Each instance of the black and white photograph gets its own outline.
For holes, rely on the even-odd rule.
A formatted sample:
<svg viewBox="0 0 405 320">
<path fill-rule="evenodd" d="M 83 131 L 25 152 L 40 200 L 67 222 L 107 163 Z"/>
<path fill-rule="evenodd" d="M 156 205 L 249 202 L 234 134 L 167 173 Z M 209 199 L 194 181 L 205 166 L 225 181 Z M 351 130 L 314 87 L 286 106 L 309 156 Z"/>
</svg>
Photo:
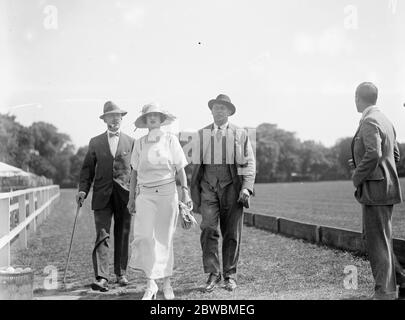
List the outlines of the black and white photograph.
<svg viewBox="0 0 405 320">
<path fill-rule="evenodd" d="M 147 318 L 212 316 L 216 315 L 256 317 L 258 300 L 405 300 L 405 2 L 396 0 L 204 0 L 0 0 L 0 300 L 112 300 L 116 301 L 159 300 L 142 306 Z"/>
</svg>

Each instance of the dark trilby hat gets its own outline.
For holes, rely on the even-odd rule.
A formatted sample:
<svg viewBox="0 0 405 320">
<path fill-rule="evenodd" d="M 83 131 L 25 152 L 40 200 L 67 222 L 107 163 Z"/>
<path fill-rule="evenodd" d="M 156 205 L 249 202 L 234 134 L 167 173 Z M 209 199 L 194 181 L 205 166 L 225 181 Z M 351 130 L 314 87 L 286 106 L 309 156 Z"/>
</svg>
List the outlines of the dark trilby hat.
<svg viewBox="0 0 405 320">
<path fill-rule="evenodd" d="M 212 108 L 215 103 L 225 105 L 230 111 L 230 115 L 232 115 L 235 113 L 236 109 L 234 105 L 232 104 L 230 99 L 227 95 L 223 94 L 219 94 L 216 99 L 211 99 L 208 103 L 209 108 L 212 110 Z"/>
<path fill-rule="evenodd" d="M 125 111 L 120 109 L 116 104 L 111 101 L 107 101 L 104 105 L 103 112 L 104 112 L 100 117 L 102 120 L 106 114 L 118 113 L 122 115 L 123 116 L 124 116 L 128 113 Z"/>
</svg>

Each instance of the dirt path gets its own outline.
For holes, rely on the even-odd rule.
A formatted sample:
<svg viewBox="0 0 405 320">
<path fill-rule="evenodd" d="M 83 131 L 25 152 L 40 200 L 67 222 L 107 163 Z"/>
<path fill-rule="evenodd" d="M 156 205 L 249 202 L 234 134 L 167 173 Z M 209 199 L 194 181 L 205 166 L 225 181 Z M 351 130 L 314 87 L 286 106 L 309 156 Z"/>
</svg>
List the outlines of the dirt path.
<svg viewBox="0 0 405 320">
<path fill-rule="evenodd" d="M 372 277 L 368 262 L 345 252 L 333 250 L 248 227 L 244 227 L 239 268 L 239 287 L 235 292 L 230 293 L 219 287 L 212 293 L 206 294 L 201 291 L 207 276 L 203 274 L 199 241 L 200 230 L 198 228 L 186 231 L 178 226 L 175 237 L 175 263 L 173 286 L 178 299 L 348 299 L 363 299 L 372 293 Z M 79 217 L 70 264 L 67 276 L 68 288 L 62 288 L 61 284 L 73 225 L 75 208 L 74 199 L 74 190 L 62 190 L 60 199 L 55 210 L 39 228 L 29 241 L 29 248 L 25 250 L 12 250 L 12 264 L 29 266 L 35 270 L 34 297 L 40 299 L 141 299 L 145 288 L 145 278 L 141 272 L 129 271 L 128 277 L 131 283 L 124 289 L 113 286 L 108 293 L 93 292 L 89 286 L 93 279 L 91 255 L 95 238 L 94 222 L 89 199 L 85 204 Z M 356 265 L 358 276 L 358 290 L 349 290 L 344 288 L 345 266 Z M 43 271 L 48 266 L 55 267 L 58 271 L 58 289 L 49 291 L 49 275 Z M 160 291 L 157 299 L 163 299 L 163 295 Z M 111 270 L 113 270 L 111 253 Z"/>
</svg>

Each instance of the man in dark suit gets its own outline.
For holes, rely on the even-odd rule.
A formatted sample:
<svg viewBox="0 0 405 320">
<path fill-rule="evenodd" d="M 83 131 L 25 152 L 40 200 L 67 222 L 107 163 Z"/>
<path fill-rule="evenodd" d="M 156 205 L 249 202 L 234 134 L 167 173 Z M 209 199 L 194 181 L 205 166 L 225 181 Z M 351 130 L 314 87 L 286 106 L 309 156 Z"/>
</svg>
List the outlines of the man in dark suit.
<svg viewBox="0 0 405 320">
<path fill-rule="evenodd" d="M 214 119 L 213 123 L 199 131 L 199 145 L 200 154 L 199 163 L 194 165 L 191 182 L 191 194 L 195 209 L 202 214 L 200 243 L 201 242 L 204 272 L 209 274 L 205 288 L 205 292 L 211 292 L 221 280 L 220 265 L 218 254 L 219 238 L 218 225 L 219 221 L 222 238 L 222 250 L 223 274 L 225 281 L 225 288 L 230 291 L 234 290 L 237 285 L 236 273 L 239 256 L 243 218 L 243 206 L 248 207 L 249 198 L 253 192 L 253 187 L 256 173 L 254 153 L 246 131 L 228 123 L 228 117 L 235 113 L 235 108 L 228 96 L 220 94 L 216 99 L 210 100 L 208 104 Z"/>
<path fill-rule="evenodd" d="M 374 299 L 395 299 L 397 292 L 396 284 L 400 285 L 400 295 L 405 289 L 405 274 L 394 253 L 392 242 L 392 218 L 393 206 L 402 201 L 401 190 L 395 163 L 399 161 L 399 150 L 397 145 L 395 129 L 391 123 L 376 105 L 378 90 L 374 84 L 366 82 L 359 85 L 356 90 L 355 98 L 357 110 L 362 116 L 359 126 L 352 142 L 352 158 L 349 162 L 354 170 L 352 178 L 355 189 L 355 198 L 362 204 L 363 220 L 363 230 L 365 237 L 367 250 L 375 283 Z"/>
<path fill-rule="evenodd" d="M 126 274 L 129 246 L 129 235 L 131 223 L 131 216 L 127 208 L 129 197 L 130 162 L 134 141 L 130 136 L 120 132 L 121 119 L 127 112 L 121 110 L 113 102 L 109 101 L 104 104 L 104 113 L 100 117 L 107 125 L 107 131 L 91 139 L 80 173 L 79 193 L 76 197 L 80 206 L 88 195 L 93 182 L 92 210 L 94 210 L 96 233 L 96 241 L 92 256 L 96 280 L 92 285 L 92 290 L 108 291 L 109 265 L 109 245 L 111 221 L 114 216 L 114 271 L 118 285 L 124 286 L 128 284 Z"/>
</svg>

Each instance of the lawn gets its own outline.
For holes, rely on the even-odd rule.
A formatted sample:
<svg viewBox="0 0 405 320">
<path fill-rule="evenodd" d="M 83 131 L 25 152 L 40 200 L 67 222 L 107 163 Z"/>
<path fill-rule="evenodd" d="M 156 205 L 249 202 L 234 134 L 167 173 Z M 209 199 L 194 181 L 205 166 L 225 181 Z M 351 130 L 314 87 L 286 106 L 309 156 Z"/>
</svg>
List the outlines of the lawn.
<svg viewBox="0 0 405 320">
<path fill-rule="evenodd" d="M 330 181 L 326 182 L 285 183 L 269 184 L 255 184 L 256 195 L 252 200 L 250 212 L 294 219 L 299 221 L 329 226 L 339 227 L 357 231 L 361 231 L 361 205 L 353 198 L 354 188 L 351 181 Z M 400 238 L 405 238 L 405 203 L 394 206 L 393 227 L 394 236 Z M 402 190 L 405 190 L 405 179 L 401 179 Z"/>
<path fill-rule="evenodd" d="M 220 288 L 209 294 L 201 292 L 207 277 L 203 272 L 199 239 L 201 229 L 184 230 L 178 226 L 174 238 L 175 262 L 173 281 L 174 291 L 178 299 L 200 299 L 204 300 L 221 299 L 361 299 L 372 294 L 373 284 L 369 263 L 362 258 L 353 256 L 349 253 L 324 247 L 285 237 L 249 227 L 244 228 L 238 272 L 239 274 L 239 288 L 232 293 Z M 67 288 L 60 287 L 63 274 L 74 217 L 74 190 L 62 190 L 60 200 L 49 217 L 38 229 L 36 234 L 30 236 L 28 249 L 20 250 L 14 247 L 12 253 L 12 265 L 30 266 L 35 272 L 34 290 L 36 299 L 119 299 L 138 300 L 143 296 L 146 280 L 142 272 L 128 270 L 130 285 L 124 290 L 111 283 L 111 290 L 107 293 L 94 292 L 88 287 L 93 280 L 91 257 L 95 236 L 93 214 L 90 208 L 90 201 L 86 201 L 79 217 L 67 278 Z M 343 284 L 346 276 L 344 271 L 347 266 L 356 266 L 358 271 L 358 290 L 345 289 Z M 47 290 L 45 285 L 49 273 L 43 271 L 48 266 L 54 266 L 58 271 L 59 290 Z M 110 254 L 110 271 L 112 271 L 112 254 Z M 157 299 L 164 299 L 160 290 Z M 200 221 L 201 217 L 197 214 L 196 218 Z M 114 280 L 113 273 L 110 278 Z"/>
</svg>

